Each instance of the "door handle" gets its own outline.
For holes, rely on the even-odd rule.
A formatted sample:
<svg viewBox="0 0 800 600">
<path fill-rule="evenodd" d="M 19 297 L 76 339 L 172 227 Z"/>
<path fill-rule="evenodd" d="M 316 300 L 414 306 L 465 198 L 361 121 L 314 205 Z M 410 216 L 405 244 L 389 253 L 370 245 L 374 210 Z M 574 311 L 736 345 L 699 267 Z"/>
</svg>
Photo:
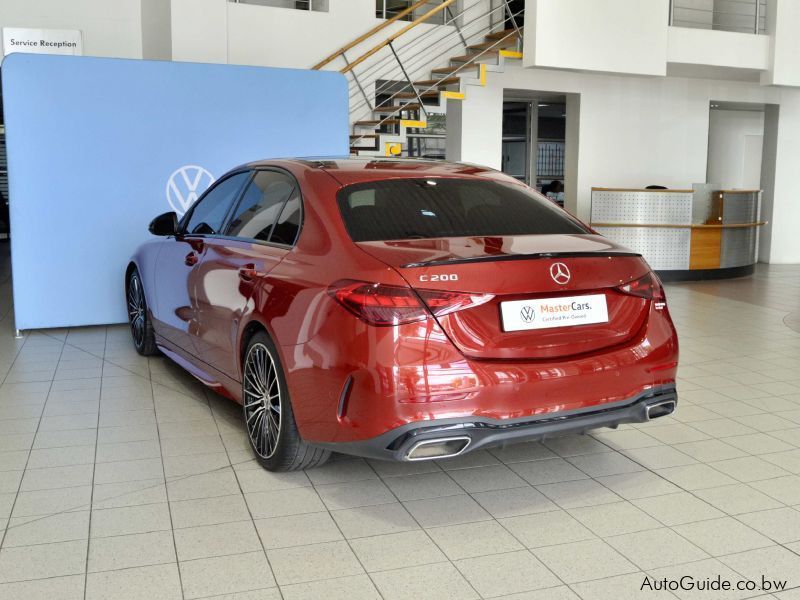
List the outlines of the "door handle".
<svg viewBox="0 0 800 600">
<path fill-rule="evenodd" d="M 192 266 L 196 265 L 199 261 L 199 259 L 198 255 L 194 252 L 191 252 L 185 256 L 185 264 L 188 266 Z"/>
<path fill-rule="evenodd" d="M 255 264 L 250 263 L 243 266 L 239 269 L 239 278 L 245 281 L 251 281 L 257 277 L 258 275 Z"/>
</svg>

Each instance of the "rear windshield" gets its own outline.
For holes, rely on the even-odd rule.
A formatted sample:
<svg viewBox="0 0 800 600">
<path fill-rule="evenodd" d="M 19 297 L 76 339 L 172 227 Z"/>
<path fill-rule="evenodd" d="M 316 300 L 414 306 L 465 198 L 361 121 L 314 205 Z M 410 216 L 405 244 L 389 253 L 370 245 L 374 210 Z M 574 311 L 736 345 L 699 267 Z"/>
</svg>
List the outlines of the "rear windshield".
<svg viewBox="0 0 800 600">
<path fill-rule="evenodd" d="M 378 180 L 344 187 L 338 194 L 339 207 L 346 227 L 353 241 L 357 242 L 446 237 L 468 237 L 541 234 L 583 234 L 590 233 L 551 202 L 519 186 L 494 181 L 450 178 Z"/>
</svg>

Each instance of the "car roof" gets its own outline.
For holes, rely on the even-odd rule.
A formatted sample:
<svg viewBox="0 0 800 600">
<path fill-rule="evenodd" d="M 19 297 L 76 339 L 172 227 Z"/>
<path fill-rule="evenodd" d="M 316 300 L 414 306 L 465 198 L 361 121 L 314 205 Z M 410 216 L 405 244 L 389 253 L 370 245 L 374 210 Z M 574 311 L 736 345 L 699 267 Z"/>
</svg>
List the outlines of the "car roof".
<svg viewBox="0 0 800 600">
<path fill-rule="evenodd" d="M 272 166 L 288 168 L 292 167 L 311 170 L 323 170 L 344 185 L 367 181 L 398 178 L 441 177 L 489 178 L 496 179 L 499 173 L 493 169 L 477 165 L 420 159 L 374 158 L 357 157 L 347 158 L 311 158 L 300 158 L 267 160 L 250 163 L 249 167 L 254 168 Z"/>
</svg>

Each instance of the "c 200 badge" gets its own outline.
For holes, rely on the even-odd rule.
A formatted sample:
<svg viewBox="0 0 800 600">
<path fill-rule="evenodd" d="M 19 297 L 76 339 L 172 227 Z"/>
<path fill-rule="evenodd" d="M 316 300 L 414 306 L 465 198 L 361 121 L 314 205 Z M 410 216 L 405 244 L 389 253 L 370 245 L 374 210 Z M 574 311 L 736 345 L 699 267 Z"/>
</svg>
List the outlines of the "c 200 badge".
<svg viewBox="0 0 800 600">
<path fill-rule="evenodd" d="M 418 278 L 422 282 L 430 282 L 453 281 L 458 281 L 458 274 L 436 274 L 434 275 L 422 275 Z"/>
</svg>

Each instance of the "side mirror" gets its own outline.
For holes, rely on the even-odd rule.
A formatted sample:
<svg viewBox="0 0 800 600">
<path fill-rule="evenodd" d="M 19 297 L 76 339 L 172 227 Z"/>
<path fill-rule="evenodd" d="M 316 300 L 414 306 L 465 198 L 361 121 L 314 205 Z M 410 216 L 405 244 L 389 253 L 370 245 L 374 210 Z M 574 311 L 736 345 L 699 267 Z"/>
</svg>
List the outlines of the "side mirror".
<svg viewBox="0 0 800 600">
<path fill-rule="evenodd" d="M 158 236 L 169 236 L 176 235 L 178 231 L 178 220 L 175 212 L 166 212 L 154 218 L 149 225 L 149 230 L 151 234 Z"/>
</svg>

